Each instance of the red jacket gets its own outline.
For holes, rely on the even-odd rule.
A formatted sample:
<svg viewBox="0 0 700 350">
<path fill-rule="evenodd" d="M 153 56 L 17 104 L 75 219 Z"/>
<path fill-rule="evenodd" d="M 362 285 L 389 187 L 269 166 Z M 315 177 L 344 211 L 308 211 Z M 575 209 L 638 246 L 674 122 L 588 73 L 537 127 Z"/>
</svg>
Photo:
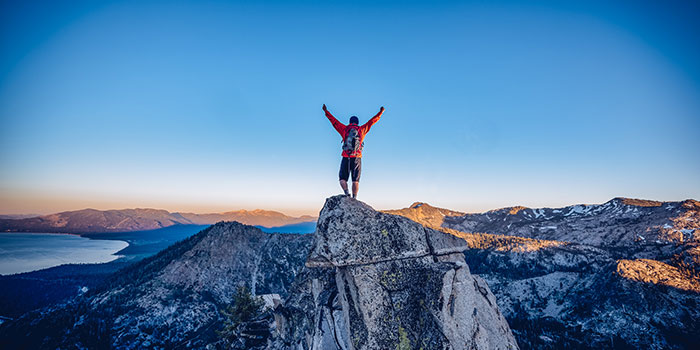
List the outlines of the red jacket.
<svg viewBox="0 0 700 350">
<path fill-rule="evenodd" d="M 329 111 L 325 111 L 325 116 L 329 119 L 333 126 L 336 130 L 341 136 L 344 141 L 348 130 L 348 126 L 338 121 Z M 360 142 L 363 142 L 366 135 L 369 131 L 372 126 L 379 120 L 381 115 L 382 115 L 383 111 L 381 111 L 363 125 L 359 127 L 358 134 L 359 132 Z M 348 153 L 347 151 L 343 150 L 342 155 L 344 157 L 353 158 L 357 157 L 358 158 L 362 157 L 362 149 L 361 149 L 353 154 Z"/>
</svg>

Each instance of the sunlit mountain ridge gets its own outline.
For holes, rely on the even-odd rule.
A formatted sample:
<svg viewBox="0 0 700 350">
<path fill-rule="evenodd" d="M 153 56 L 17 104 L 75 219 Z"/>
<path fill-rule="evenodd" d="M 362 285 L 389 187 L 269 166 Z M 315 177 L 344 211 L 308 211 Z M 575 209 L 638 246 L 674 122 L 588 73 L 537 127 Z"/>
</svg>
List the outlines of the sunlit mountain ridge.
<svg viewBox="0 0 700 350">
<path fill-rule="evenodd" d="M 317 219 L 308 215 L 297 217 L 293 217 L 279 212 L 259 209 L 249 211 L 243 210 L 202 214 L 175 212 L 171 212 L 162 209 L 142 208 L 107 210 L 86 209 L 74 211 L 69 211 L 36 217 L 19 219 L 0 219 L 0 231 L 13 232 L 49 232 L 72 233 L 111 232 L 140 231 L 157 229 L 177 225 L 209 225 L 221 221 L 235 221 L 250 225 L 269 227 L 276 227 L 313 221 Z"/>
</svg>

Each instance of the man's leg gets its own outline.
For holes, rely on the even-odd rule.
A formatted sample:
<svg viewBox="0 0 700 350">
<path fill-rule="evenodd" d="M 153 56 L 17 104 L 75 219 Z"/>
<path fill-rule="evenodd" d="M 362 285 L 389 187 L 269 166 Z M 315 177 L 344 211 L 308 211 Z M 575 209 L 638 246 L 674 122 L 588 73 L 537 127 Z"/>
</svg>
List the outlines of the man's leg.
<svg viewBox="0 0 700 350">
<path fill-rule="evenodd" d="M 347 181 L 342 179 L 339 180 L 340 184 L 340 185 L 343 190 L 345 194 L 345 195 L 349 195 L 348 186 Z M 353 183 L 353 190 L 355 187 L 355 183 Z"/>
<path fill-rule="evenodd" d="M 349 195 L 348 186 L 347 181 L 350 175 L 349 163 L 349 159 L 345 157 L 342 157 L 339 173 L 339 182 L 341 187 L 346 195 Z"/>
<path fill-rule="evenodd" d="M 352 195 L 356 200 L 359 189 L 359 184 L 361 173 L 361 159 L 362 158 L 358 157 L 356 158 L 352 158 L 352 162 L 351 166 L 352 170 L 352 182 L 353 180 L 352 189 Z"/>
</svg>

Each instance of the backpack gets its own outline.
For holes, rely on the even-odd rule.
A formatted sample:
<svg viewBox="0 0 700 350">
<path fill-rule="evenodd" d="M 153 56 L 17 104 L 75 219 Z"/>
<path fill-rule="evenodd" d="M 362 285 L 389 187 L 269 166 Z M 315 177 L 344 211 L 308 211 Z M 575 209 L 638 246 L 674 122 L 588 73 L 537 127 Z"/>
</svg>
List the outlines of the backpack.
<svg viewBox="0 0 700 350">
<path fill-rule="evenodd" d="M 347 131 L 346 136 L 343 142 L 342 149 L 351 155 L 361 152 L 363 144 L 360 140 L 359 126 L 353 125 L 349 125 Z"/>
</svg>

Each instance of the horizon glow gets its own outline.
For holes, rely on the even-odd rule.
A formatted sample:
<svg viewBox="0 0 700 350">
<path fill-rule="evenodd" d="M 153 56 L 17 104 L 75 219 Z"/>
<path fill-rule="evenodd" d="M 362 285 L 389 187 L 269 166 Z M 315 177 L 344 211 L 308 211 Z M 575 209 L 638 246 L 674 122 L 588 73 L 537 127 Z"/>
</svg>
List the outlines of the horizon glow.
<svg viewBox="0 0 700 350">
<path fill-rule="evenodd" d="M 416 201 L 464 212 L 479 212 L 508 206 L 547 207 L 601 203 L 620 196 L 673 202 L 700 196 L 700 4 L 690 2 L 596 1 L 569 4 L 556 1 L 438 2 L 342 2 L 112 1 L 76 2 L 25 1 L 0 3 L 0 214 L 49 213 L 87 208 L 106 209 L 145 207 L 200 213 L 260 208 L 294 215 L 317 215 L 326 197 L 342 192 L 336 180 L 340 158 L 340 139 L 320 110 L 323 103 L 342 122 L 357 114 L 362 124 L 383 106 L 387 110 L 366 138 L 359 198 L 378 209 L 403 208 Z"/>
</svg>

